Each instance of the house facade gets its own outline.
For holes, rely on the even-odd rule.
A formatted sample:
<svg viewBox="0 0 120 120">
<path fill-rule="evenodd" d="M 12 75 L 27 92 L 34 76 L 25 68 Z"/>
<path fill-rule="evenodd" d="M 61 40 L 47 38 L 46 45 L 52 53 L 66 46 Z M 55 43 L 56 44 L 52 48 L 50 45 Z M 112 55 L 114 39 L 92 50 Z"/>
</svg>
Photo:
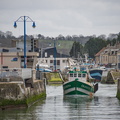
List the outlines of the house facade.
<svg viewBox="0 0 120 120">
<path fill-rule="evenodd" d="M 24 66 L 24 52 L 22 51 L 18 51 L 18 50 L 14 48 L 13 50 L 13 48 L 11 49 L 9 48 L 8 50 L 8 48 L 3 50 L 3 49 L 4 48 L 0 49 L 0 67 L 3 68 L 23 68 Z M 35 65 L 37 61 L 37 59 L 38 53 L 36 52 L 26 52 L 27 60 L 27 68 L 33 68 Z"/>
<path fill-rule="evenodd" d="M 101 62 L 101 54 L 105 49 L 105 47 L 101 49 L 95 56 L 95 58 L 96 64 L 100 64 Z"/>
<path fill-rule="evenodd" d="M 120 49 L 117 54 L 117 64 L 119 70 L 120 68 Z"/>
<path fill-rule="evenodd" d="M 110 67 L 118 68 L 118 62 L 119 64 L 118 58 L 119 56 L 120 44 L 115 44 L 117 45 L 111 46 L 109 45 L 101 50 L 95 55 L 95 59 L 97 64 L 100 64 Z"/>
</svg>

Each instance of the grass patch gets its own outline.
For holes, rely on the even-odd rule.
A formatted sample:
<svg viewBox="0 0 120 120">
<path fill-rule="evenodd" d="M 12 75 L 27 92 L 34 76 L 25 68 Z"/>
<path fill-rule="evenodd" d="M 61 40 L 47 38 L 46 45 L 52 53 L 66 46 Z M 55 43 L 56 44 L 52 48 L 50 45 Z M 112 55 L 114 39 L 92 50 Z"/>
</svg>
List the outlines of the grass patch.
<svg viewBox="0 0 120 120">
<path fill-rule="evenodd" d="M 62 82 L 62 78 L 61 80 L 59 73 L 55 72 L 56 73 L 50 73 L 51 77 L 48 81 L 51 82 Z"/>
<path fill-rule="evenodd" d="M 59 78 L 52 78 L 52 79 L 48 81 L 50 82 L 58 82 L 56 81 L 60 82 L 63 81 Z"/>
</svg>

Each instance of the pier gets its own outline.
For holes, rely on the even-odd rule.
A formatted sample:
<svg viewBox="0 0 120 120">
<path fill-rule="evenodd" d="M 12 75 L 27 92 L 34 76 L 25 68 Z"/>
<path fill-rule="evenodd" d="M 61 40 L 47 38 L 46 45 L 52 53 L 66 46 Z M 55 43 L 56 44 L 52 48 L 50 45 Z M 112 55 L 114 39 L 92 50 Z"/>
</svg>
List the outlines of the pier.
<svg viewBox="0 0 120 120">
<path fill-rule="evenodd" d="M 2 70 L 0 74 L 0 109 L 4 110 L 5 109 L 9 108 L 24 107 L 28 107 L 32 104 L 39 99 L 40 99 L 46 96 L 46 90 L 45 81 L 43 80 L 37 80 L 36 77 L 36 71 L 32 69 L 28 68 L 24 69 L 24 68 L 19 69 L 15 68 L 17 69 L 2 69 Z"/>
</svg>

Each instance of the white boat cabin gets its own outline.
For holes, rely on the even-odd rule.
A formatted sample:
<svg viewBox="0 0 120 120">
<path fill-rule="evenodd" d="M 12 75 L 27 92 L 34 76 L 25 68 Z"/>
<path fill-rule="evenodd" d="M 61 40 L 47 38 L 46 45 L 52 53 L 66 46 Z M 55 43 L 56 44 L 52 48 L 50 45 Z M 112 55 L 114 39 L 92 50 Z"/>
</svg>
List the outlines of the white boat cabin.
<svg viewBox="0 0 120 120">
<path fill-rule="evenodd" d="M 77 79 L 81 81 L 86 82 L 87 80 L 88 75 L 86 71 L 69 71 L 69 81 L 73 81 L 73 80 Z"/>
</svg>

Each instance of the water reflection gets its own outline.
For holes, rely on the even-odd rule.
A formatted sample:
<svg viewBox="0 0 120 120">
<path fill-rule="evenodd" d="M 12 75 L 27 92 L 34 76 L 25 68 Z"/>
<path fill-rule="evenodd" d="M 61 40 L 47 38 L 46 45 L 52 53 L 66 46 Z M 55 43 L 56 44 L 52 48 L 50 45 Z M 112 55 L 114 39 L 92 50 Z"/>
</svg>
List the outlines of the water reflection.
<svg viewBox="0 0 120 120">
<path fill-rule="evenodd" d="M 91 99 L 88 97 L 78 97 L 80 96 L 75 97 L 71 97 L 63 96 L 62 85 L 56 86 L 57 85 L 51 86 L 53 85 L 48 85 L 46 91 L 47 89 L 47 96 L 45 100 L 41 100 L 39 101 L 35 104 L 30 107 L 31 108 L 26 109 L 10 110 L 0 111 L 0 120 L 109 120 L 107 119 L 114 120 L 119 120 L 120 118 L 120 102 L 116 97 L 116 85 L 104 85 L 100 84 L 99 89 L 99 90 L 95 95 L 93 99 Z"/>
<path fill-rule="evenodd" d="M 87 98 L 86 97 L 81 99 L 81 98 L 77 97 L 79 98 L 70 98 L 64 99 L 64 106 L 68 106 L 69 116 L 68 114 L 69 118 L 71 118 L 77 120 L 81 119 L 82 120 L 105 120 L 109 119 L 114 120 L 118 120 L 120 116 L 120 110 L 119 112 L 120 106 L 119 102 L 120 103 L 116 98 L 112 97 L 101 97 L 95 96 L 93 99 Z"/>
<path fill-rule="evenodd" d="M 72 109 L 77 108 L 83 107 L 84 104 L 84 107 L 89 107 L 90 104 L 92 100 L 90 97 L 84 96 L 85 97 L 81 96 L 76 96 L 72 97 L 68 96 L 70 97 L 66 96 L 65 96 L 63 100 L 65 106 L 66 104 L 72 108 Z"/>
<path fill-rule="evenodd" d="M 87 118 L 88 114 L 87 116 L 87 111 L 90 109 L 91 103 L 93 99 L 92 99 L 89 97 L 79 97 L 77 96 L 73 98 L 71 97 L 64 97 L 63 102 L 64 102 L 64 106 L 67 106 L 65 107 L 69 106 L 68 110 L 68 114 L 69 118 L 77 120 L 77 119 L 81 119 L 81 117 L 86 116 Z"/>
</svg>

